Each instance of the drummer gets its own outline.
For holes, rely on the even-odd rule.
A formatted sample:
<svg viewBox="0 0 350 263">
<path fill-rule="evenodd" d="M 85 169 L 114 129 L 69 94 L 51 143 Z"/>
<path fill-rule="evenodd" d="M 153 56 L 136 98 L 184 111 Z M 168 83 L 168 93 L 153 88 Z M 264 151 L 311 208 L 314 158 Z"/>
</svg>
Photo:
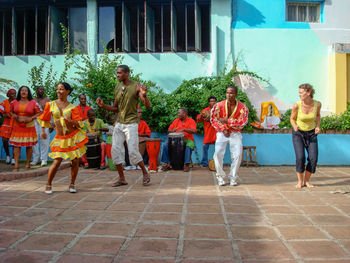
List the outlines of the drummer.
<svg viewBox="0 0 350 263">
<path fill-rule="evenodd" d="M 178 108 L 178 118 L 176 118 L 168 128 L 168 133 L 183 133 L 186 145 L 185 149 L 184 166 L 184 172 L 189 172 L 189 165 L 191 162 L 191 155 L 195 145 L 194 142 L 193 134 L 197 132 L 196 126 L 196 122 L 191 118 L 187 116 L 188 112 L 186 108 Z M 166 164 L 162 168 L 163 172 L 164 171 L 171 169 L 168 150 L 168 143 L 163 144 L 163 149 L 161 161 Z"/>
<path fill-rule="evenodd" d="M 104 132 L 108 132 L 109 130 L 106 124 L 101 119 L 97 118 L 96 117 L 95 111 L 93 109 L 89 109 L 87 112 L 87 117 L 88 119 L 84 121 L 84 130 L 88 133 L 96 132 L 99 134 L 101 145 L 101 161 L 100 168 L 101 170 L 105 169 L 106 163 L 105 158 L 106 148 L 106 144 L 103 139 L 102 133 Z M 82 159 L 84 163 L 84 169 L 89 169 L 87 159 L 85 154 L 82 158 Z"/>
<path fill-rule="evenodd" d="M 208 154 L 209 146 L 215 144 L 216 136 L 216 132 L 215 128 L 211 125 L 210 120 L 210 112 L 213 107 L 216 103 L 217 101 L 216 97 L 212 96 L 211 95 L 208 99 L 208 101 L 209 107 L 204 108 L 201 112 L 197 117 L 197 123 L 203 122 L 204 124 L 204 132 L 202 160 L 201 163 L 203 167 L 208 167 Z"/>
</svg>

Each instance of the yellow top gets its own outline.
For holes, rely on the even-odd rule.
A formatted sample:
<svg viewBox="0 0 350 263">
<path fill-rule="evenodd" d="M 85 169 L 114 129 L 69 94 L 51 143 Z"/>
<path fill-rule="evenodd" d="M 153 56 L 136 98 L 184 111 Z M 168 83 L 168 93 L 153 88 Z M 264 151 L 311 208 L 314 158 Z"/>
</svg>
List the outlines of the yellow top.
<svg viewBox="0 0 350 263">
<path fill-rule="evenodd" d="M 316 118 L 318 105 L 318 101 L 314 100 L 314 104 L 313 111 L 308 114 L 303 113 L 302 108 L 302 103 L 301 101 L 297 102 L 298 108 L 298 110 L 296 122 L 297 125 L 301 131 L 308 131 L 312 130 L 316 128 Z"/>
</svg>

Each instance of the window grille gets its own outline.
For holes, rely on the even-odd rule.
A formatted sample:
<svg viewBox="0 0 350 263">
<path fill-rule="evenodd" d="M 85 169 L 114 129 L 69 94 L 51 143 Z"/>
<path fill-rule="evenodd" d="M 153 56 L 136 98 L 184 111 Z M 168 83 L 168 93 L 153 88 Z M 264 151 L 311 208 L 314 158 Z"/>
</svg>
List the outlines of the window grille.
<svg viewBox="0 0 350 263">
<path fill-rule="evenodd" d="M 132 53 L 153 52 L 206 52 L 210 51 L 210 3 L 205 1 L 192 0 L 184 1 L 151 1 L 120 1 L 113 4 L 105 3 L 99 4 L 99 53 L 103 52 L 104 44 L 110 52 L 128 52 Z"/>
<path fill-rule="evenodd" d="M 287 21 L 300 22 L 307 22 L 316 23 L 320 22 L 320 4 L 318 3 L 296 3 L 288 2 L 287 5 L 286 11 L 286 15 Z"/>
</svg>

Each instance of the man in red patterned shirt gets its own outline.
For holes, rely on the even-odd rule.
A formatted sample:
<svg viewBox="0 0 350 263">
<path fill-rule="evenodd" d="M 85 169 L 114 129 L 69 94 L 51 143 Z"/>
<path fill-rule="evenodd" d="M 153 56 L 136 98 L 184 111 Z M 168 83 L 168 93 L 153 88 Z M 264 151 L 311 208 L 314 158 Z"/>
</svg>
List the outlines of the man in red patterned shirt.
<svg viewBox="0 0 350 263">
<path fill-rule="evenodd" d="M 208 154 L 209 146 L 215 144 L 216 138 L 216 132 L 215 128 L 211 125 L 210 120 L 210 111 L 217 101 L 216 97 L 212 96 L 211 95 L 208 99 L 209 107 L 204 108 L 201 112 L 201 114 L 198 114 L 197 119 L 197 123 L 203 122 L 204 124 L 204 137 L 203 142 L 202 159 L 201 163 L 203 167 L 208 167 Z"/>
<path fill-rule="evenodd" d="M 220 102 L 214 105 L 211 112 L 211 116 L 210 120 L 213 126 L 217 131 L 217 135 L 215 145 L 214 159 L 216 171 L 216 177 L 220 186 L 226 185 L 224 179 L 226 175 L 223 169 L 223 160 L 227 144 L 229 143 L 229 145 L 231 156 L 231 165 L 229 179 L 230 186 L 236 186 L 238 177 L 237 172 L 241 162 L 242 150 L 242 137 L 240 130 L 248 123 L 248 108 L 242 103 L 236 100 L 237 92 L 238 91 L 236 86 L 229 86 L 226 91 L 226 100 Z"/>
</svg>

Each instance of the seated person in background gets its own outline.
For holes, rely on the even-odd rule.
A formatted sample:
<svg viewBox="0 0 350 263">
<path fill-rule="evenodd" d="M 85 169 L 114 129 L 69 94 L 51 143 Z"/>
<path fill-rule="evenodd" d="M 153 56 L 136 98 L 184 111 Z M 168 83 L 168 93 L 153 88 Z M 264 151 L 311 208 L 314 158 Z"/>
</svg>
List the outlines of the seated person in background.
<svg viewBox="0 0 350 263">
<path fill-rule="evenodd" d="M 148 162 L 148 158 L 147 151 L 145 151 L 145 137 L 150 138 L 151 136 L 151 131 L 146 121 L 142 120 L 142 112 L 140 108 L 139 107 L 137 111 L 140 121 L 138 125 L 139 145 L 140 154 L 142 155 L 145 164 L 149 163 Z M 125 151 L 125 159 L 126 165 L 125 170 L 129 170 L 142 169 L 138 166 L 134 166 L 130 165 L 129 157 L 126 142 L 124 143 Z"/>
<path fill-rule="evenodd" d="M 201 115 L 200 113 L 197 117 L 197 123 L 203 122 L 204 124 L 204 129 L 203 150 L 203 154 L 201 163 L 203 167 L 208 167 L 208 154 L 209 146 L 215 144 L 216 136 L 216 132 L 215 128 L 211 125 L 210 120 L 210 112 L 217 100 L 216 97 L 212 96 L 208 98 L 209 107 L 206 108 L 202 110 Z"/>
<path fill-rule="evenodd" d="M 278 123 L 279 124 L 280 122 L 280 116 L 279 112 L 277 108 L 273 102 L 263 102 L 261 105 L 261 125 L 266 129 L 279 129 Z"/>
<path fill-rule="evenodd" d="M 187 109 L 179 108 L 178 111 L 178 118 L 174 120 L 172 124 L 168 127 L 168 133 L 173 133 L 175 132 L 180 133 L 184 133 L 185 145 L 186 145 L 185 149 L 184 166 L 184 172 L 189 172 L 189 165 L 191 162 L 191 155 L 195 145 L 194 142 L 193 134 L 197 132 L 196 126 L 196 122 L 191 118 L 187 117 L 188 112 Z M 161 161 L 166 164 L 162 168 L 163 171 L 171 169 L 168 150 L 168 143 L 163 144 L 163 149 Z"/>
<path fill-rule="evenodd" d="M 87 114 L 88 110 L 93 109 L 89 106 L 87 106 L 86 101 L 87 101 L 86 96 L 85 94 L 80 94 L 79 99 L 80 104 L 77 107 L 79 111 L 79 113 L 83 121 L 87 120 Z"/>
<path fill-rule="evenodd" d="M 104 132 L 108 132 L 109 130 L 107 126 L 101 119 L 97 118 L 95 113 L 93 109 L 89 109 L 87 113 L 87 115 L 88 119 L 84 121 L 84 129 L 87 133 L 94 132 L 100 133 L 99 134 L 101 145 L 101 160 L 100 169 L 105 169 L 106 161 L 105 163 L 106 144 L 103 139 L 102 134 Z M 89 168 L 88 165 L 87 159 L 85 153 L 82 157 L 82 159 L 84 163 L 84 167 L 85 169 Z"/>
</svg>

